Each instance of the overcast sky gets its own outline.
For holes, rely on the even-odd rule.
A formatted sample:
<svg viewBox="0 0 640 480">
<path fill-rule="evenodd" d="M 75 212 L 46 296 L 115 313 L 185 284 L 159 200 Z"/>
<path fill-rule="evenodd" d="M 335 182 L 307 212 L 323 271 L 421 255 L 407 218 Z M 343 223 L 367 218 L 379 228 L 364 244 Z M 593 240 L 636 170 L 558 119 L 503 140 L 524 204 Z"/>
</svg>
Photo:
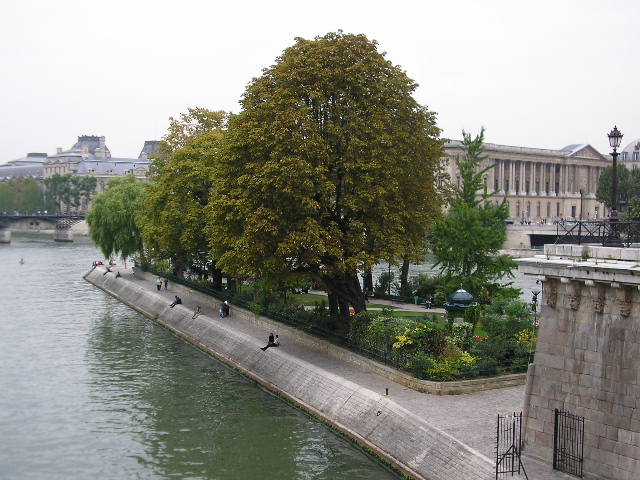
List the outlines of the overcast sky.
<svg viewBox="0 0 640 480">
<path fill-rule="evenodd" d="M 340 29 L 348 33 L 362 33 L 378 41 L 380 50 L 420 85 L 415 98 L 437 113 L 444 138 L 460 138 L 462 129 L 475 133 L 484 125 L 488 143 L 557 149 L 572 143 L 590 143 L 603 154 L 609 151 L 606 133 L 616 124 L 624 134 L 623 145 L 640 137 L 640 2 L 636 0 L 535 0 L 347 1 L 298 1 L 131 0 L 1 0 L 0 5 L 0 164 L 32 152 L 54 153 L 57 146 L 69 148 L 81 134 L 104 135 L 113 157 L 137 156 L 145 140 L 162 138 L 170 118 L 194 106 L 239 112 L 238 101 L 247 83 L 299 37 L 310 38 Z"/>
</svg>

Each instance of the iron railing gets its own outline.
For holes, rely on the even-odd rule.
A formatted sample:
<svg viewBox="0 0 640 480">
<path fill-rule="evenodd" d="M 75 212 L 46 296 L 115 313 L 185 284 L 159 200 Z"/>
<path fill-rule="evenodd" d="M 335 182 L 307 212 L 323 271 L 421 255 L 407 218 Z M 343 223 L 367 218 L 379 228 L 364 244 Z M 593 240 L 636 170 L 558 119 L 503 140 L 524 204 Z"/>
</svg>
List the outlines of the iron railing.
<svg viewBox="0 0 640 480">
<path fill-rule="evenodd" d="M 583 477 L 584 435 L 584 418 L 570 413 L 563 410 L 555 409 L 554 422 L 553 468 L 566 473 L 580 477 Z"/>
<path fill-rule="evenodd" d="M 555 244 L 600 244 L 604 246 L 621 246 L 630 247 L 632 244 L 640 242 L 640 222 L 630 221 L 606 220 L 602 221 L 565 221 L 557 223 L 557 236 Z"/>
<path fill-rule="evenodd" d="M 526 479 L 529 480 L 521 458 L 522 443 L 522 412 L 514 413 L 504 416 L 498 415 L 497 419 L 496 434 L 496 449 L 495 478 L 498 479 L 499 475 L 504 474 L 524 473 Z"/>
</svg>

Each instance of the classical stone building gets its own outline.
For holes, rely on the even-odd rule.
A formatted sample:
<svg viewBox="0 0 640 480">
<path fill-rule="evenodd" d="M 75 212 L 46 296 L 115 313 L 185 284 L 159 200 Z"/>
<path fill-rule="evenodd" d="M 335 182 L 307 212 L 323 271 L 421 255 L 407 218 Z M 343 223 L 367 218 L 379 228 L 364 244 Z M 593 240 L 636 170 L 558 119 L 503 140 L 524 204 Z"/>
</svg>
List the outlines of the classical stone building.
<svg viewBox="0 0 640 480">
<path fill-rule="evenodd" d="M 588 144 L 576 144 L 557 150 L 509 146 L 485 143 L 485 152 L 487 159 L 484 166 L 494 166 L 485 176 L 484 182 L 488 192 L 498 192 L 494 198 L 498 201 L 502 200 L 506 194 L 511 219 L 515 222 L 549 222 L 562 219 L 578 219 L 582 213 L 582 219 L 595 219 L 606 215 L 604 206 L 595 198 L 599 177 L 606 166 L 610 165 L 610 157 L 601 154 Z M 445 145 L 447 169 L 452 181 L 459 184 L 461 180 L 454 160 L 456 155 L 462 154 L 461 141 L 450 141 Z"/>
<path fill-rule="evenodd" d="M 157 141 L 146 141 L 137 159 L 112 157 L 111 153 L 106 145 L 104 136 L 80 136 L 75 144 L 69 150 L 63 150 L 59 147 L 56 154 L 49 156 L 43 166 L 43 174 L 45 178 L 57 173 L 62 175 L 69 174 L 88 176 L 93 176 L 97 178 L 96 192 L 101 193 L 105 191 L 111 179 L 125 175 L 132 174 L 141 180 L 146 181 L 148 168 L 151 163 L 147 158 L 157 147 Z"/>
<path fill-rule="evenodd" d="M 0 180 L 7 180 L 17 177 L 30 177 L 41 179 L 57 174 L 89 175 L 97 177 L 97 193 L 103 192 L 111 179 L 120 176 L 131 174 L 146 182 L 148 168 L 151 162 L 147 157 L 158 148 L 158 141 L 145 141 L 138 158 L 123 158 L 112 157 L 110 150 L 106 145 L 104 136 L 83 135 L 78 137 L 77 142 L 70 148 L 64 151 L 60 146 L 55 154 L 49 155 L 45 153 L 28 153 L 26 157 L 10 161 L 0 167 Z"/>
</svg>

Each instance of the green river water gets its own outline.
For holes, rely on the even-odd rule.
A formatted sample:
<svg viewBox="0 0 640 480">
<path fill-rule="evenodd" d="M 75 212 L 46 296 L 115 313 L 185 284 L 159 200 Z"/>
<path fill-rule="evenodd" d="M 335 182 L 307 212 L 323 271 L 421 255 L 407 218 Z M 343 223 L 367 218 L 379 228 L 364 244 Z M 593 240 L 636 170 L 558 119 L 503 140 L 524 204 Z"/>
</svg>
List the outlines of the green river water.
<svg viewBox="0 0 640 480">
<path fill-rule="evenodd" d="M 391 479 L 397 477 L 321 424 L 171 334 L 171 333 L 81 279 L 93 260 L 101 258 L 94 246 L 86 241 L 57 245 L 51 238 L 13 235 L 11 245 L 0 245 L 0 479 L 280 479 Z"/>
</svg>

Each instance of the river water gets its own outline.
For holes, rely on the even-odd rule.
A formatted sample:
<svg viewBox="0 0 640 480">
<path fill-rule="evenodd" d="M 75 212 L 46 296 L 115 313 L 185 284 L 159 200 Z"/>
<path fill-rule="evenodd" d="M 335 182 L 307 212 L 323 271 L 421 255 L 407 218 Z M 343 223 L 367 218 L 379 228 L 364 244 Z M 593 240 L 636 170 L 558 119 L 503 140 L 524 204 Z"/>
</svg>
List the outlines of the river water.
<svg viewBox="0 0 640 480">
<path fill-rule="evenodd" d="M 93 260 L 101 257 L 91 243 L 56 244 L 50 238 L 13 235 L 11 245 L 0 245 L 0 479 L 167 479 L 389 479 L 397 477 L 321 424 L 196 349 L 81 279 Z"/>
</svg>

